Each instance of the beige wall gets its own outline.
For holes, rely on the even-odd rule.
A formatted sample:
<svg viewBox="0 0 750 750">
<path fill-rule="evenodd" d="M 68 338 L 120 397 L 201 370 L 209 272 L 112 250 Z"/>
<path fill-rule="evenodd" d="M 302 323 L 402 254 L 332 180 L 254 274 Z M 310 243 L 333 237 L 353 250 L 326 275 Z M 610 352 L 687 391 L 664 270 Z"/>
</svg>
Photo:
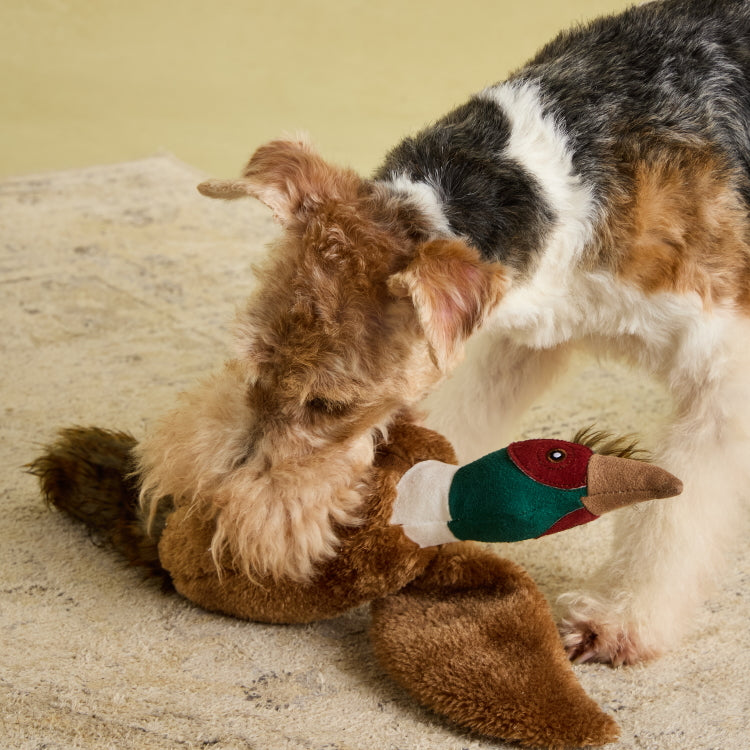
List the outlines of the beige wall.
<svg viewBox="0 0 750 750">
<path fill-rule="evenodd" d="M 21 173 L 137 158 L 165 149 L 211 173 L 233 175 L 254 146 L 285 131 L 308 130 L 327 156 L 368 172 L 390 145 L 488 83 L 498 80 L 529 57 L 540 44 L 571 23 L 628 6 L 623 0 L 292 0 L 281 2 L 244 0 L 0 0 L 0 174 Z"/>
</svg>

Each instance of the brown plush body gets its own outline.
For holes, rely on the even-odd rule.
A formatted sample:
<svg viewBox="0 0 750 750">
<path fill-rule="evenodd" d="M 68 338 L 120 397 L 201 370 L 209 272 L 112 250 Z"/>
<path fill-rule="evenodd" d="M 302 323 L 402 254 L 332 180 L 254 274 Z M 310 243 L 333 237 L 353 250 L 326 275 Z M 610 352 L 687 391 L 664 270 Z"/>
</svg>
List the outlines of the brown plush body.
<svg viewBox="0 0 750 750">
<path fill-rule="evenodd" d="M 528 575 L 518 567 L 470 542 L 422 549 L 405 537 L 400 528 L 389 524 L 397 480 L 418 460 L 456 461 L 452 448 L 440 435 L 401 421 L 390 430 L 389 443 L 380 447 L 371 473 L 364 521 L 360 526 L 340 529 L 341 542 L 337 556 L 320 564 L 312 581 L 305 583 L 268 576 L 254 581 L 227 564 L 218 572 L 209 549 L 214 528 L 186 507 L 178 507 L 168 518 L 158 547 L 161 564 L 169 571 L 177 591 L 206 609 L 252 620 L 280 623 L 306 622 L 334 616 L 363 603 L 373 601 L 371 638 L 378 658 L 388 673 L 425 705 L 465 727 L 495 737 L 553 748 L 607 743 L 617 737 L 617 725 L 583 691 L 572 672 L 546 602 Z"/>
<path fill-rule="evenodd" d="M 177 508 L 169 518 L 159 543 L 159 556 L 162 564 L 169 572 L 178 591 L 204 608 L 252 620 L 280 623 L 306 622 L 333 617 L 349 609 L 399 590 L 422 573 L 438 553 L 438 548 L 421 548 L 405 537 L 400 528 L 389 524 L 396 483 L 402 474 L 416 462 L 430 458 L 450 462 L 456 461 L 449 443 L 436 434 L 402 422 L 393 428 L 391 442 L 379 450 L 369 483 L 370 488 L 361 526 L 339 528 L 340 545 L 336 556 L 319 564 L 314 578 L 309 582 L 300 582 L 287 578 L 259 577 L 254 580 L 234 568 L 227 559 L 219 575 L 210 551 L 213 528 L 185 505 Z"/>
<path fill-rule="evenodd" d="M 361 604 L 372 602 L 371 636 L 375 654 L 387 672 L 420 702 L 461 726 L 492 737 L 550 748 L 605 744 L 617 738 L 618 726 L 581 688 L 566 656 L 546 602 L 529 576 L 516 565 L 471 542 L 421 548 L 390 522 L 398 479 L 417 462 L 432 459 L 454 464 L 455 453 L 443 436 L 399 418 L 390 428 L 388 442 L 379 446 L 368 476 L 361 524 L 337 529 L 340 541 L 336 556 L 319 563 L 309 581 L 269 575 L 254 578 L 237 569 L 228 550 L 218 569 L 210 550 L 215 520 L 201 515 L 188 503 L 161 502 L 154 538 L 149 538 L 137 499 L 137 482 L 132 474 L 136 442 L 130 435 L 93 428 L 63 429 L 59 438 L 29 469 L 39 477 L 44 495 L 51 504 L 86 524 L 134 563 L 169 578 L 180 593 L 203 608 L 249 620 L 277 623 L 298 623 L 333 617 Z"/>
</svg>

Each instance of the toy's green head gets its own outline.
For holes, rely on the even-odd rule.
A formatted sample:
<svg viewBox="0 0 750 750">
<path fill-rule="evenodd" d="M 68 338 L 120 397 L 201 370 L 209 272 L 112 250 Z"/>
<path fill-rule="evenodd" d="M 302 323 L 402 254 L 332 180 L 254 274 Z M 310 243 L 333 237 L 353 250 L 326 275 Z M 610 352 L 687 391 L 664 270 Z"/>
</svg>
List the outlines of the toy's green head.
<svg viewBox="0 0 750 750">
<path fill-rule="evenodd" d="M 435 465 L 434 461 L 415 465 L 401 481 L 393 521 L 402 524 L 407 535 L 422 546 L 457 540 L 471 540 L 489 542 L 510 542 L 539 537 L 586 523 L 611 510 L 645 500 L 669 497 L 681 493 L 681 482 L 666 471 L 649 463 L 615 455 L 600 455 L 584 444 L 550 439 L 536 439 L 518 442 L 459 468 Z M 418 504 L 422 517 L 416 517 L 414 511 Z"/>
</svg>

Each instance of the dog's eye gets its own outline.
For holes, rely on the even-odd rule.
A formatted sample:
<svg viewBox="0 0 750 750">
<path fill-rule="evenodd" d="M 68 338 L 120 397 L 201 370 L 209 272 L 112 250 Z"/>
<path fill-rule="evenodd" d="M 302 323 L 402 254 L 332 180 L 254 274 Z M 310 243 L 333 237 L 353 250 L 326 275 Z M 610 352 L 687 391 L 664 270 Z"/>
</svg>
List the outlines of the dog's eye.
<svg viewBox="0 0 750 750">
<path fill-rule="evenodd" d="M 307 408 L 312 412 L 319 414 L 327 414 L 337 416 L 343 415 L 350 410 L 351 405 L 345 402 L 338 401 L 320 397 L 313 397 L 306 402 Z"/>
</svg>

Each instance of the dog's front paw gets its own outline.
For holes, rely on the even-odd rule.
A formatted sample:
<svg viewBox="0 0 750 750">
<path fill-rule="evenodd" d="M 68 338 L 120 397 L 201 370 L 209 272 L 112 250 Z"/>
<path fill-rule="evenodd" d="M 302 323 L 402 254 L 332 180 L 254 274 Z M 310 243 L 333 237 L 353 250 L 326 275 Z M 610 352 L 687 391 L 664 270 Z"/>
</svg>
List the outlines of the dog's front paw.
<svg viewBox="0 0 750 750">
<path fill-rule="evenodd" d="M 645 646 L 625 630 L 614 630 L 591 621 L 583 622 L 573 622 L 564 619 L 560 624 L 559 629 L 567 655 L 572 662 L 578 664 L 590 661 L 609 663 L 614 666 L 630 665 L 653 658 L 657 655 L 653 650 Z"/>
<path fill-rule="evenodd" d="M 608 613 L 606 603 L 588 597 L 568 596 L 571 601 L 568 613 L 560 622 L 559 629 L 564 647 L 569 658 L 574 663 L 597 662 L 608 663 L 615 667 L 634 664 L 652 659 L 659 655 L 660 650 L 646 642 L 637 626 L 627 624 L 613 612 L 614 605 Z"/>
</svg>

